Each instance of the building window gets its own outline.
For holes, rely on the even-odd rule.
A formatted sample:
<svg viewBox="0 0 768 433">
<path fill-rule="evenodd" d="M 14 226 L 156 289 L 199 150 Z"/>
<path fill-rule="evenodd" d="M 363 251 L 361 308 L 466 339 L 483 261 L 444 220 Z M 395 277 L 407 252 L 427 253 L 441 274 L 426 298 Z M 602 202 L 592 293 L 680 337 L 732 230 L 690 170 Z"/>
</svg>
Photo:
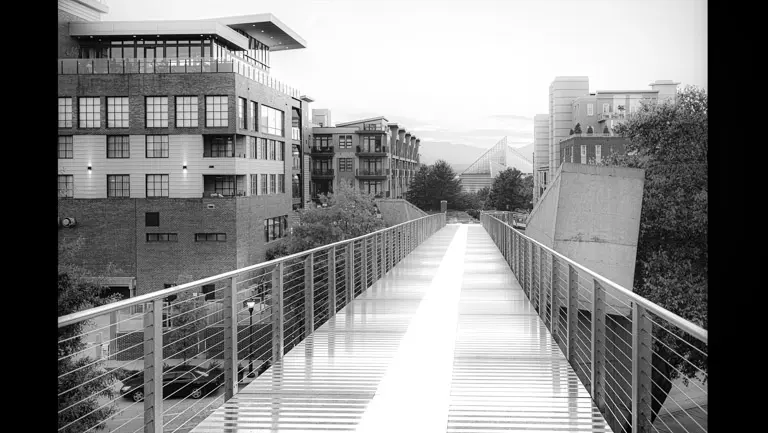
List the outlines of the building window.
<svg viewBox="0 0 768 433">
<path fill-rule="evenodd" d="M 278 193 L 285 193 L 285 175 L 280 173 L 277 177 L 278 191 Z"/>
<path fill-rule="evenodd" d="M 228 96 L 206 96 L 206 127 L 228 127 Z"/>
<path fill-rule="evenodd" d="M 287 235 L 287 215 L 277 217 L 264 220 L 264 226 L 265 242 L 269 242 L 283 237 Z"/>
<path fill-rule="evenodd" d="M 268 193 L 268 184 L 267 180 L 268 178 L 266 174 L 261 174 L 261 180 L 260 178 L 261 188 L 261 195 L 267 195 Z"/>
<path fill-rule="evenodd" d="M 169 197 L 169 175 L 165 174 L 158 174 L 154 175 L 146 175 L 146 197 Z"/>
<path fill-rule="evenodd" d="M 204 300 L 207 301 L 216 299 L 215 294 L 216 296 L 215 289 L 215 284 L 208 284 L 202 286 L 202 292 L 205 296 Z"/>
<path fill-rule="evenodd" d="M 262 138 L 258 138 L 259 144 L 259 152 L 258 159 L 267 159 L 267 154 L 268 156 L 267 149 L 267 139 Z"/>
<path fill-rule="evenodd" d="M 159 227 L 159 212 L 146 212 L 145 215 L 145 226 L 148 227 Z"/>
<path fill-rule="evenodd" d="M 331 136 L 319 136 L 317 135 L 313 137 L 313 144 L 315 148 L 318 148 L 325 149 L 330 147 L 332 138 Z"/>
<path fill-rule="evenodd" d="M 276 146 L 277 142 L 274 140 L 269 140 L 269 160 L 276 160 Z"/>
<path fill-rule="evenodd" d="M 252 174 L 250 175 L 251 185 L 251 195 L 256 196 L 254 195 L 259 195 L 258 184 L 258 174 Z"/>
<path fill-rule="evenodd" d="M 580 148 L 580 163 L 585 164 L 587 163 L 587 146 L 585 145 L 581 145 Z"/>
<path fill-rule="evenodd" d="M 275 174 L 271 174 L 269 175 L 270 179 L 269 181 L 270 183 L 269 187 L 270 191 L 270 194 L 275 194 L 276 192 L 276 176 Z"/>
<path fill-rule="evenodd" d="M 79 119 L 78 128 L 98 128 L 101 126 L 100 121 L 100 97 L 81 97 L 79 100 Z"/>
<path fill-rule="evenodd" d="M 275 135 L 284 136 L 284 112 L 262 104 L 261 110 L 260 123 L 261 132 L 268 134 Z"/>
<path fill-rule="evenodd" d="M 607 103 L 603 103 L 602 106 L 602 112 L 605 113 L 609 113 L 609 109 L 610 105 Z"/>
<path fill-rule="evenodd" d="M 107 97 L 107 115 L 108 119 L 107 128 L 125 128 L 129 127 L 129 97 Z"/>
<path fill-rule="evenodd" d="M 363 151 L 368 152 L 381 152 L 381 148 L 382 140 L 380 134 L 375 136 L 363 136 Z"/>
<path fill-rule="evenodd" d="M 285 161 L 285 147 L 284 142 L 282 142 L 276 141 L 277 155 L 278 160 L 281 161 Z"/>
<path fill-rule="evenodd" d="M 292 168 L 295 170 L 300 170 L 301 166 L 300 147 L 299 145 L 292 145 L 292 158 L 293 160 L 292 165 L 293 163 Z"/>
<path fill-rule="evenodd" d="M 588 104 L 587 105 L 587 115 L 589 116 L 593 116 L 594 114 L 594 104 L 590 103 Z"/>
<path fill-rule="evenodd" d="M 595 160 L 596 164 L 600 164 L 601 162 L 602 145 L 596 145 L 595 148 Z"/>
<path fill-rule="evenodd" d="M 247 100 L 243 98 L 238 98 L 238 128 L 242 129 L 246 129 L 247 126 L 246 121 Z"/>
<path fill-rule="evenodd" d="M 250 110 L 248 113 L 248 123 L 253 131 L 256 131 L 257 129 L 256 114 L 257 116 L 257 103 L 252 101 L 250 101 Z"/>
<path fill-rule="evenodd" d="M 226 242 L 226 233 L 195 233 L 195 242 Z"/>
<path fill-rule="evenodd" d="M 214 176 L 214 193 L 227 197 L 235 196 L 235 176 Z"/>
<path fill-rule="evenodd" d="M 249 151 L 249 158 L 252 159 L 257 159 L 258 154 L 257 153 L 258 149 L 257 151 L 256 139 L 255 137 L 247 136 L 246 135 L 246 140 Z"/>
<path fill-rule="evenodd" d="M 164 96 L 159 97 L 145 97 L 146 126 L 147 128 L 168 127 L 168 97 Z"/>
<path fill-rule="evenodd" d="M 178 233 L 146 233 L 146 242 L 178 242 Z"/>
<path fill-rule="evenodd" d="M 169 158 L 169 135 L 146 135 L 146 158 Z"/>
<path fill-rule="evenodd" d="M 339 161 L 339 171 L 342 172 L 349 172 L 353 171 L 352 164 L 352 158 L 340 158 Z"/>
<path fill-rule="evenodd" d="M 234 157 L 234 144 L 231 136 L 206 136 L 204 144 L 204 157 Z"/>
<path fill-rule="evenodd" d="M 58 128 L 72 128 L 72 97 L 59 97 L 58 100 Z"/>
<path fill-rule="evenodd" d="M 198 127 L 198 98 L 195 96 L 178 96 L 175 98 L 176 120 L 176 128 L 185 127 Z"/>
<path fill-rule="evenodd" d="M 130 175 L 107 175 L 107 197 L 112 198 L 126 198 L 130 197 Z"/>
<path fill-rule="evenodd" d="M 58 159 L 73 159 L 73 136 L 58 136 Z"/>
<path fill-rule="evenodd" d="M 339 138 L 339 147 L 342 149 L 347 149 L 351 148 L 352 144 L 352 135 L 340 135 Z"/>
<path fill-rule="evenodd" d="M 375 195 L 383 191 L 382 189 L 382 185 L 381 181 L 364 181 L 363 184 L 363 191 L 368 193 L 371 194 Z"/>
<path fill-rule="evenodd" d="M 130 145 L 129 136 L 125 135 L 112 135 L 107 137 L 107 158 L 130 158 Z"/>
<path fill-rule="evenodd" d="M 74 190 L 73 175 L 58 175 L 58 198 L 73 198 L 74 194 Z"/>
</svg>

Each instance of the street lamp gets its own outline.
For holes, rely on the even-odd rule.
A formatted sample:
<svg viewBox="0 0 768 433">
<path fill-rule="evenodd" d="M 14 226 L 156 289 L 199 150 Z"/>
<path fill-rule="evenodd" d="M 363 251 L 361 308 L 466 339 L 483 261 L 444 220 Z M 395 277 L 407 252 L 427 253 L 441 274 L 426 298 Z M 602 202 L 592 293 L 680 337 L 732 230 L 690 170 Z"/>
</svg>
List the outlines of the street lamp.
<svg viewBox="0 0 768 433">
<path fill-rule="evenodd" d="M 249 311 L 250 317 L 250 323 L 249 327 L 250 331 L 250 343 L 249 366 L 249 372 L 248 377 L 251 378 L 255 377 L 253 370 L 253 343 L 252 339 L 253 335 L 252 322 L 252 315 L 256 302 L 251 299 L 246 302 Z"/>
</svg>

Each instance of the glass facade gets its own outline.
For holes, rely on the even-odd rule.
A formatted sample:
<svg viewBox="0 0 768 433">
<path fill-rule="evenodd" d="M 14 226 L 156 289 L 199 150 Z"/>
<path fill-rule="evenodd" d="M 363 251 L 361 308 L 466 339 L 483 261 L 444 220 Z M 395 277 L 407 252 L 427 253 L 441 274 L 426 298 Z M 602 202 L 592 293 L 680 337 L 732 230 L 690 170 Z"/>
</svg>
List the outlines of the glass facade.
<svg viewBox="0 0 768 433">
<path fill-rule="evenodd" d="M 246 129 L 247 125 L 246 121 L 247 109 L 247 100 L 243 98 L 238 98 L 238 109 L 237 113 L 238 119 L 238 128 L 242 129 Z"/>
<path fill-rule="evenodd" d="M 261 110 L 260 123 L 260 129 L 262 133 L 281 136 L 284 136 L 284 112 L 262 104 Z"/>
</svg>

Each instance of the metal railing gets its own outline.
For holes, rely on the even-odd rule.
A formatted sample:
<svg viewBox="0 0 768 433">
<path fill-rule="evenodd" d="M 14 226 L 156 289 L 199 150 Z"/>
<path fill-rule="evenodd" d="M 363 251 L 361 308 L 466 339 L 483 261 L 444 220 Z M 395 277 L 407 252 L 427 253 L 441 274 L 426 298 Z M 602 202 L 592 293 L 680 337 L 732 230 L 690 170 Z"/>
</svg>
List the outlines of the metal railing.
<svg viewBox="0 0 768 433">
<path fill-rule="evenodd" d="M 196 425 L 217 407 L 238 392 L 238 385 L 260 374 L 396 265 L 415 248 L 446 224 L 445 214 L 434 214 L 365 235 L 110 304 L 59 317 L 59 432 L 89 432 L 105 426 L 112 432 L 171 432 Z M 181 404 L 187 399 L 200 399 L 193 404 Z"/>
<path fill-rule="evenodd" d="M 335 152 L 335 147 L 333 146 L 314 146 L 314 145 L 310 147 L 310 153 L 315 154 L 327 154 L 331 155 Z"/>
<path fill-rule="evenodd" d="M 149 59 L 127 58 L 67 59 L 58 59 L 58 75 L 118 74 L 146 74 L 169 73 L 175 74 L 184 73 L 212 73 L 223 72 L 236 73 L 295 98 L 300 98 L 300 91 L 273 78 L 261 69 L 235 57 L 224 59 L 209 57 L 183 59 L 179 58 L 161 58 Z"/>
<path fill-rule="evenodd" d="M 686 320 L 571 260 L 516 230 L 501 220 L 487 213 L 482 213 L 481 222 L 506 260 L 528 298 L 614 432 L 707 432 L 707 390 L 708 332 L 695 324 Z"/>
<path fill-rule="evenodd" d="M 312 176 L 334 176 L 334 169 L 312 169 L 312 173 L 311 171 Z"/>
<path fill-rule="evenodd" d="M 361 154 L 386 154 L 387 152 L 387 146 L 383 145 L 379 147 L 374 147 L 374 148 L 363 146 L 357 145 L 356 148 L 356 153 Z"/>
<path fill-rule="evenodd" d="M 356 169 L 356 176 L 369 176 L 384 177 L 389 175 L 391 169 Z"/>
</svg>

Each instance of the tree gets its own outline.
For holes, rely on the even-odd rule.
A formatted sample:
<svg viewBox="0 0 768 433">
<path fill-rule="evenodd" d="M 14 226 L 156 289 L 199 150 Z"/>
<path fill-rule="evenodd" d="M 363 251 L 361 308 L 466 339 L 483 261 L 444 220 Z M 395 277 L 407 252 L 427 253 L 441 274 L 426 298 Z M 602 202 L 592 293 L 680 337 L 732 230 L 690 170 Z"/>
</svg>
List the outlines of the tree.
<svg viewBox="0 0 768 433">
<path fill-rule="evenodd" d="M 441 201 L 445 199 L 450 207 L 455 208 L 461 192 L 461 183 L 451 166 L 445 160 L 438 160 L 432 165 L 426 168 L 422 167 L 416 174 L 406 194 L 406 199 L 423 210 L 439 210 Z"/>
<path fill-rule="evenodd" d="M 299 210 L 299 224 L 293 227 L 293 233 L 269 249 L 266 256 L 268 260 L 301 252 L 320 246 L 364 235 L 387 227 L 377 209 L 373 195 L 357 190 L 342 182 L 336 192 L 327 195 L 321 194 L 320 199 L 324 206 Z"/>
<path fill-rule="evenodd" d="M 626 155 L 609 155 L 602 164 L 645 169 L 645 179 L 635 268 L 634 289 L 636 293 L 702 327 L 707 328 L 708 260 L 708 185 L 707 159 L 708 141 L 707 97 L 705 90 L 694 87 L 687 87 L 677 93 L 677 103 L 641 102 L 638 110 L 630 115 L 625 123 L 617 126 L 614 132 L 629 139 Z M 654 377 L 654 383 L 663 383 L 663 394 L 657 398 L 659 407 L 672 386 L 668 383 L 682 372 L 684 380 L 694 377 L 700 369 L 706 381 L 707 360 L 694 346 L 706 351 L 697 340 L 688 337 L 684 343 L 655 325 L 654 330 L 654 366 L 658 357 L 670 365 L 661 381 Z"/>
<path fill-rule="evenodd" d="M 105 370 L 102 363 L 82 354 L 87 347 L 82 335 L 93 321 L 86 321 L 64 327 L 58 329 L 58 405 L 59 409 L 58 422 L 60 432 L 80 432 L 93 428 L 98 431 L 104 428 L 103 422 L 116 412 L 115 405 L 102 405 L 98 398 L 115 399 L 115 394 L 111 387 L 115 380 L 114 374 Z M 74 241 L 62 243 L 59 248 L 58 297 L 58 313 L 59 317 L 115 301 L 118 295 L 105 296 L 106 289 L 100 277 L 74 264 L 73 257 L 83 244 L 83 238 Z M 113 268 L 108 267 L 107 273 Z"/>
<path fill-rule="evenodd" d="M 580 123 L 577 123 L 573 131 L 578 134 L 582 133 L 582 132 L 581 128 Z"/>
<path fill-rule="evenodd" d="M 197 356 L 200 352 L 199 344 L 201 335 L 200 334 L 206 325 L 204 318 L 205 312 L 203 308 L 204 303 L 202 295 L 194 296 L 190 291 L 186 291 L 177 295 L 171 305 L 176 307 L 174 310 L 169 309 L 171 331 L 169 335 L 169 342 L 167 350 L 169 358 L 180 358 L 185 362 L 189 359 Z"/>
<path fill-rule="evenodd" d="M 486 209 L 507 210 L 513 210 L 519 208 L 529 208 L 532 195 L 532 185 L 529 192 L 526 191 L 527 186 L 520 171 L 515 168 L 508 168 L 495 176 L 486 204 Z"/>
</svg>

